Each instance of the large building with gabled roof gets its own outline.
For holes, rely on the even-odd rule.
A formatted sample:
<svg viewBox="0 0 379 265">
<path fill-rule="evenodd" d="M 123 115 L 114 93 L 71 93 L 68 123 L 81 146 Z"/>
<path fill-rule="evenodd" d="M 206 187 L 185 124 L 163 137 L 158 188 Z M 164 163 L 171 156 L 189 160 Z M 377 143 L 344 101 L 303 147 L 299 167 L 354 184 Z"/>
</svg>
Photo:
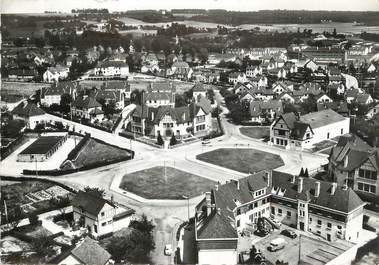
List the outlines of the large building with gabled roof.
<svg viewBox="0 0 379 265">
<path fill-rule="evenodd" d="M 283 146 L 289 149 L 294 149 L 299 150 L 311 148 L 315 144 L 339 136 L 349 133 L 350 129 L 350 119 L 341 115 L 330 109 L 325 109 L 320 111 L 307 114 L 302 116 L 298 116 L 294 113 L 286 113 L 278 117 L 272 124 L 270 130 L 270 144 L 274 145 Z"/>
<path fill-rule="evenodd" d="M 233 180 L 222 185 L 217 185 L 211 192 L 207 192 L 204 199 L 196 206 L 195 223 L 195 235 L 198 254 L 198 264 L 205 264 L 219 263 L 226 264 L 238 264 L 237 246 L 239 241 L 239 234 L 256 231 L 258 218 L 263 216 L 267 220 L 271 217 L 287 225 L 293 226 L 300 230 L 314 234 L 332 242 L 338 239 L 342 239 L 354 242 L 362 236 L 363 208 L 365 204 L 353 190 L 346 185 L 321 181 L 311 178 L 302 177 L 276 171 L 262 171 L 238 180 Z"/>
<path fill-rule="evenodd" d="M 46 119 L 45 111 L 44 111 L 35 104 L 33 103 L 26 102 L 22 102 L 14 108 L 11 112 L 15 120 L 16 119 L 20 119 L 25 121 L 26 125 L 27 128 L 34 129 L 38 123 L 43 123 L 47 120 Z"/>
<path fill-rule="evenodd" d="M 329 158 L 328 173 L 330 178 L 334 181 L 340 184 L 346 184 L 354 190 L 364 198 L 371 199 L 379 199 L 379 182 L 378 178 L 379 166 L 379 153 L 377 149 L 372 147 L 353 133 L 340 137 L 340 138 L 336 146 L 332 150 Z"/>
</svg>

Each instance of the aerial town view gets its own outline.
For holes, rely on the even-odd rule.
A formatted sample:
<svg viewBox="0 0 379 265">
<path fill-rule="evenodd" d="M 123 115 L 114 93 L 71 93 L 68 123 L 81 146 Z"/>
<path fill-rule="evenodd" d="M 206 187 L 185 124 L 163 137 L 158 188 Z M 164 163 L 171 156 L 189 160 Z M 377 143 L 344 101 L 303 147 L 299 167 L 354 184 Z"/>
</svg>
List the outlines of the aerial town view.
<svg viewBox="0 0 379 265">
<path fill-rule="evenodd" d="M 0 231 L 0 264 L 88 264 L 92 265 L 131 264 L 373 265 L 379 265 L 379 1 L 375 0 L 253 0 L 154 1 L 150 0 L 1 0 L 0 4 L 1 16 L 1 92 Z"/>
</svg>

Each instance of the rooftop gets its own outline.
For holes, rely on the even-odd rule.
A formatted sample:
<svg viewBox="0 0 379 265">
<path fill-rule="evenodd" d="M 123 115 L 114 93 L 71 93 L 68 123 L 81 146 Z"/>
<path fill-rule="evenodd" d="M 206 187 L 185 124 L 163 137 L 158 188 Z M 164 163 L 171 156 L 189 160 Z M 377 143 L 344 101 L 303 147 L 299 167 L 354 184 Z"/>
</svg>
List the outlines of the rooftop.
<svg viewBox="0 0 379 265">
<path fill-rule="evenodd" d="M 36 154 L 45 154 L 49 151 L 59 142 L 65 137 L 63 136 L 41 136 L 20 153 L 21 155 Z"/>
</svg>

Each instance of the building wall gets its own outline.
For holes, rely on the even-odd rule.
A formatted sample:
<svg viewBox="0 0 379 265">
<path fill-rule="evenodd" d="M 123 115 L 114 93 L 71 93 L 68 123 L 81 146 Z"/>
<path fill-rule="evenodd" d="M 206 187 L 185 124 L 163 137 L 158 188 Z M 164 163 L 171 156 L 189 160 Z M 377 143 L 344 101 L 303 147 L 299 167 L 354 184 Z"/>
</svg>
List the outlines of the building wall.
<svg viewBox="0 0 379 265">
<path fill-rule="evenodd" d="M 61 99 L 61 95 L 47 95 L 43 98 L 41 98 L 41 104 L 48 107 L 52 105 L 53 104 L 60 104 Z"/>
<path fill-rule="evenodd" d="M 73 256 L 74 255 L 70 255 L 68 256 L 60 262 L 59 261 L 58 265 L 72 265 L 81 264 L 81 261 L 80 261 Z"/>
<path fill-rule="evenodd" d="M 238 262 L 238 255 L 237 250 L 227 249 L 223 250 L 221 249 L 211 250 L 209 249 L 205 250 L 201 249 L 198 253 L 198 264 L 237 264 Z"/>
</svg>

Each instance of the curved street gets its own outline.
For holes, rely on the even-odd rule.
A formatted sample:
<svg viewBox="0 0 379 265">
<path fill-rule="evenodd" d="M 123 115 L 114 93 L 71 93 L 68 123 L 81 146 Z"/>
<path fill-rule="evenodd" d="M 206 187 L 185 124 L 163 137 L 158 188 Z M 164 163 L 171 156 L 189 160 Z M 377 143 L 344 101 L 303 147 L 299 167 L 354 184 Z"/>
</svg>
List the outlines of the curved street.
<svg viewBox="0 0 379 265">
<path fill-rule="evenodd" d="M 197 154 L 221 148 L 251 148 L 280 155 L 286 165 L 276 169 L 293 174 L 298 174 L 301 167 L 306 167 L 310 171 L 315 170 L 328 161 L 326 155 L 295 151 L 289 151 L 281 148 L 270 146 L 259 140 L 250 138 L 241 134 L 238 126 L 230 123 L 226 118 L 227 110 L 222 104 L 222 97 L 216 90 L 216 98 L 223 111 L 221 115 L 221 120 L 225 133 L 222 137 L 212 139 L 210 145 L 204 146 L 199 142 L 167 150 L 154 148 L 147 145 L 71 121 L 64 120 L 50 114 L 49 119 L 63 122 L 78 131 L 91 133 L 92 137 L 100 139 L 111 144 L 126 148 L 132 148 L 135 152 L 135 157 L 132 161 L 122 162 L 86 171 L 61 176 L 45 177 L 65 184 L 75 188 L 82 188 L 89 186 L 104 189 L 108 197 L 113 196 L 115 201 L 119 203 L 135 209 L 137 213 L 143 213 L 154 220 L 156 227 L 155 232 L 156 248 L 152 256 L 153 263 L 172 263 L 171 257 L 163 256 L 163 249 L 165 244 L 174 244 L 178 224 L 187 219 L 187 200 L 171 201 L 157 201 L 153 200 L 141 202 L 132 197 L 125 194 L 118 188 L 118 183 L 111 183 L 122 179 L 119 177 L 129 173 L 158 165 L 174 167 L 222 183 L 228 180 L 247 176 L 244 174 L 202 162 L 196 159 Z M 190 199 L 189 204 L 190 215 L 194 215 L 194 207 L 203 197 L 200 196 Z M 0 174 L 5 175 L 3 169 L 0 169 Z M 183 195 L 185 195 L 185 187 L 183 187 Z"/>
</svg>

